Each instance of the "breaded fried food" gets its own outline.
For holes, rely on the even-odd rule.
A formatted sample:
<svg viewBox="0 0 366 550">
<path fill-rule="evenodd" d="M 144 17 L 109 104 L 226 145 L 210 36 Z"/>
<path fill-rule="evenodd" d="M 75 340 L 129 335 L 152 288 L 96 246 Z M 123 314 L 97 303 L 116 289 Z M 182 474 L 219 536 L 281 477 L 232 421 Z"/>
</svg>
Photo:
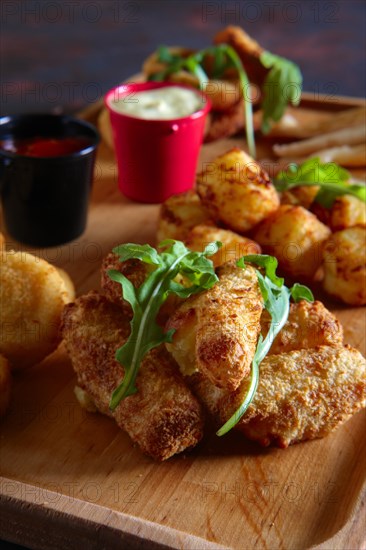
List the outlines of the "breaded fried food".
<svg viewBox="0 0 366 550">
<path fill-rule="evenodd" d="M 283 448 L 301 441 L 324 437 L 350 418 L 354 414 L 365 406 L 366 374 L 366 362 L 363 356 L 355 349 L 347 347 L 320 346 L 316 348 L 267 356 L 260 365 L 260 376 L 258 388 L 250 407 L 236 426 L 245 436 L 266 446 L 272 443 Z M 222 424 L 234 414 L 244 399 L 249 382 L 246 378 L 237 390 L 232 393 L 214 388 L 210 382 L 201 376 L 196 378 L 194 388 L 197 395 Z"/>
<path fill-rule="evenodd" d="M 73 298 L 73 291 L 67 288 L 63 279 L 55 267 L 43 260 L 25 252 L 2 251 L 0 255 L 0 301 L 1 305 L 0 318 L 0 351 L 10 362 L 13 369 L 21 369 L 39 362 L 56 349 L 60 341 L 59 328 L 61 315 L 64 305 Z"/>
<path fill-rule="evenodd" d="M 264 220 L 254 231 L 253 237 L 262 247 L 265 253 L 275 256 L 282 271 L 291 277 L 298 278 L 312 279 L 322 261 L 322 254 L 324 245 L 331 233 L 330 229 L 318 220 L 316 216 L 301 206 L 281 205 L 278 210 Z"/>
<path fill-rule="evenodd" d="M 349 195 L 345 195 L 336 198 L 330 211 L 329 225 L 333 231 L 337 231 L 348 228 L 357 226 L 366 227 L 366 210 L 365 203 L 356 197 Z"/>
<path fill-rule="evenodd" d="M 240 58 L 250 81 L 261 87 L 263 84 L 268 71 L 262 64 L 260 60 L 260 57 L 264 50 L 257 42 L 253 39 L 239 26 L 229 26 L 216 34 L 214 38 L 214 44 L 228 44 L 234 49 Z"/>
<path fill-rule="evenodd" d="M 233 136 L 243 129 L 245 124 L 244 107 L 243 101 L 239 101 L 224 111 L 211 112 L 211 120 L 204 138 L 204 143 L 209 143 L 227 137 Z"/>
<path fill-rule="evenodd" d="M 261 248 L 259 244 L 252 240 L 229 230 L 221 229 L 214 226 L 200 225 L 196 225 L 191 231 L 185 241 L 186 246 L 192 250 L 202 252 L 208 244 L 217 241 L 222 242 L 222 247 L 213 255 L 209 257 L 212 261 L 215 267 L 217 267 L 229 261 L 238 259 L 245 255 L 252 254 L 261 254 Z"/>
<path fill-rule="evenodd" d="M 324 260 L 323 266 L 324 272 L 323 287 L 326 292 L 347 304 L 354 306 L 366 305 L 366 227 L 352 227 L 333 233 L 325 245 L 323 254 Z"/>
<path fill-rule="evenodd" d="M 138 444 L 143 452 L 157 460 L 164 460 L 197 444 L 203 434 L 203 418 L 201 406 L 186 385 L 176 365 L 163 346 L 156 348 L 148 353 L 142 362 L 136 382 L 138 392 L 122 400 L 113 413 L 108 407 L 112 393 L 123 377 L 123 367 L 115 360 L 115 351 L 127 340 L 130 330 L 129 323 L 121 308 L 96 292 L 91 292 L 65 307 L 63 315 L 62 332 L 66 347 L 76 373 L 78 386 L 86 393 L 99 411 L 114 418 L 119 427 L 126 431 L 133 441 Z"/>
<path fill-rule="evenodd" d="M 291 303 L 288 318 L 284 326 L 274 340 L 268 354 L 277 354 L 297 350 L 314 348 L 320 345 L 339 346 L 343 345 L 343 329 L 341 325 L 334 315 L 319 301 L 310 302 L 302 300 L 297 303 Z M 271 322 L 271 318 L 267 310 L 264 308 L 261 319 L 262 333 L 266 337 Z"/>
<path fill-rule="evenodd" d="M 315 186 L 299 186 L 285 191 L 281 193 L 281 204 L 285 204 L 296 205 L 301 206 L 307 209 L 311 207 L 318 192 L 321 187 L 313 185 Z"/>
<path fill-rule="evenodd" d="M 197 191 L 204 205 L 215 222 L 222 222 L 231 230 L 244 233 L 250 230 L 278 209 L 280 203 L 278 194 L 270 180 L 268 175 L 258 163 L 242 150 L 238 148 L 234 148 L 205 165 L 203 171 L 197 175 Z"/>
<path fill-rule="evenodd" d="M 214 78 L 213 73 L 211 56 L 207 55 L 204 61 L 205 70 L 209 78 L 207 82 L 200 83 L 197 77 L 189 71 L 182 70 L 166 75 L 165 80 L 171 82 L 200 89 L 207 95 L 211 102 L 213 111 L 226 111 L 242 99 L 242 93 L 240 83 L 236 73 L 225 75 L 221 79 Z M 148 78 L 163 71 L 167 68 L 167 64 L 159 60 L 158 52 L 155 52 L 147 58 L 143 64 L 143 75 Z M 168 48 L 169 52 L 174 55 L 178 55 L 184 58 L 186 58 L 195 53 L 195 50 L 174 46 Z"/>
<path fill-rule="evenodd" d="M 158 223 L 157 234 L 157 244 L 166 239 L 174 239 L 184 241 L 194 226 L 201 224 L 208 224 L 213 223 L 210 219 L 210 215 L 202 203 L 198 195 L 195 191 L 191 190 L 187 192 L 174 195 L 167 199 L 161 206 Z"/>
<path fill-rule="evenodd" d="M 216 270 L 220 281 L 209 290 L 189 298 L 175 311 L 168 321 L 167 329 L 176 329 L 172 343 L 165 344 L 179 365 L 184 375 L 190 375 L 197 371 L 201 372 L 216 386 L 234 391 L 239 385 L 242 379 L 248 375 L 255 351 L 260 328 L 260 320 L 263 304 L 255 269 L 249 266 L 244 269 L 237 267 L 235 262 L 228 262 Z"/>
<path fill-rule="evenodd" d="M 103 260 L 101 268 L 101 284 L 102 292 L 108 300 L 119 305 L 123 310 L 124 314 L 128 319 L 132 319 L 133 313 L 130 303 L 123 298 L 123 292 L 121 284 L 110 279 L 108 275 L 108 270 L 115 270 L 121 272 L 137 289 L 144 282 L 149 273 L 153 268 L 152 264 L 147 264 L 137 259 L 131 259 L 124 261 L 120 261 L 118 255 L 111 252 Z M 160 325 L 164 326 L 170 315 L 183 300 L 176 295 L 171 293 L 163 304 L 157 316 L 157 320 Z"/>
<path fill-rule="evenodd" d="M 108 275 L 108 270 L 116 270 L 123 274 L 137 288 L 144 282 L 151 268 L 148 264 L 136 259 L 131 259 L 121 262 L 117 254 L 110 252 L 103 260 L 101 268 L 101 287 L 103 293 L 109 301 L 119 304 L 122 308 L 125 316 L 130 319 L 132 316 L 132 309 L 130 304 L 123 299 L 121 284 L 110 279 Z"/>
<path fill-rule="evenodd" d="M 9 362 L 4 356 L 0 355 L 0 418 L 2 418 L 6 412 L 8 408 L 10 402 L 12 381 L 11 376 L 11 368 Z"/>
</svg>

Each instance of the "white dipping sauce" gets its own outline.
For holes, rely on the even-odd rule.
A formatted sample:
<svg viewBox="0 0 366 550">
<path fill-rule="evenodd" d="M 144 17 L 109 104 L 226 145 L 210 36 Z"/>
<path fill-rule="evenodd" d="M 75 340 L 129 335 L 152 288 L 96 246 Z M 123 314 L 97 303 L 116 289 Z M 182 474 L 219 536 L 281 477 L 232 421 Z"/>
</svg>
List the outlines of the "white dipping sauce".
<svg viewBox="0 0 366 550">
<path fill-rule="evenodd" d="M 186 117 L 203 108 L 204 102 L 203 97 L 195 91 L 177 86 L 168 86 L 160 88 L 138 92 L 131 93 L 118 99 L 114 99 L 109 102 L 110 106 L 114 111 L 129 115 L 138 118 L 152 120 L 168 120 Z"/>
</svg>

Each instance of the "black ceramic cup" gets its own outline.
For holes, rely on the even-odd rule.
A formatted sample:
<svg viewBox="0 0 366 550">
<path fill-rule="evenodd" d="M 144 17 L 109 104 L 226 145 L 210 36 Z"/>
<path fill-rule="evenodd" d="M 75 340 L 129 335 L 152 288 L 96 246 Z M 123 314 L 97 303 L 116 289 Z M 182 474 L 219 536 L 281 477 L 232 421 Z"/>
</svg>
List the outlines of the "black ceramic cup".
<svg viewBox="0 0 366 550">
<path fill-rule="evenodd" d="M 37 114 L 22 115 L 4 116 L 0 118 L 0 186 L 3 214 L 7 230 L 11 237 L 23 244 L 38 247 L 46 247 L 64 244 L 80 236 L 86 227 L 88 206 L 97 146 L 99 141 L 99 136 L 93 125 L 65 115 Z M 10 151 L 3 145 L 10 142 L 19 143 L 26 142 L 33 139 L 69 139 L 70 141 L 80 139 L 82 149 L 55 156 L 30 156 L 20 150 Z"/>
</svg>

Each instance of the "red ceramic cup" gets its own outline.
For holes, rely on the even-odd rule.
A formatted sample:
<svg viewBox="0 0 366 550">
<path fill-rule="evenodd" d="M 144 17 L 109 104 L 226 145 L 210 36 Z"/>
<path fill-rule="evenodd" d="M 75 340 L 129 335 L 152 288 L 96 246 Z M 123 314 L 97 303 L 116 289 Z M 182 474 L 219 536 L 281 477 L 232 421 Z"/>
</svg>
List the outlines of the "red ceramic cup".
<svg viewBox="0 0 366 550">
<path fill-rule="evenodd" d="M 115 111 L 110 102 L 129 96 L 132 101 L 134 93 L 170 86 L 178 86 L 174 83 L 146 82 L 144 83 L 130 83 L 119 86 L 109 91 L 105 97 L 105 103 L 109 111 L 114 140 L 118 169 L 118 176 L 119 188 L 124 195 L 136 201 L 150 203 L 158 203 L 164 201 L 171 195 L 189 190 L 194 185 L 197 162 L 200 148 L 202 141 L 206 116 L 211 107 L 211 103 L 201 92 L 196 91 L 202 98 L 202 108 L 188 116 L 171 120 L 153 120 L 139 118 Z"/>
</svg>

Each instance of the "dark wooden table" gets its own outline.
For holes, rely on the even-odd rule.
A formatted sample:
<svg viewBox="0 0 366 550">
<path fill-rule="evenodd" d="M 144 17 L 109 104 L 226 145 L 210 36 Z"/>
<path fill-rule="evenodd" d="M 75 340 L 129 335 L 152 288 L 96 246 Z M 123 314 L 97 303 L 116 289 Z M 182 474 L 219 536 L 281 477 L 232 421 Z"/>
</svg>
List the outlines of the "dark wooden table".
<svg viewBox="0 0 366 550">
<path fill-rule="evenodd" d="M 0 61 L 1 79 L 1 114 L 42 111 L 73 112 L 98 99 L 111 87 L 138 71 L 145 57 L 160 44 L 172 45 L 177 44 L 201 48 L 210 44 L 215 32 L 229 24 L 241 25 L 266 48 L 275 53 L 291 58 L 299 64 L 304 76 L 304 89 L 315 94 L 365 96 L 365 26 L 366 4 L 363 0 L 240 0 L 231 1 L 163 0 L 156 1 L 120 0 L 2 0 L 0 5 L 1 15 Z"/>
</svg>

